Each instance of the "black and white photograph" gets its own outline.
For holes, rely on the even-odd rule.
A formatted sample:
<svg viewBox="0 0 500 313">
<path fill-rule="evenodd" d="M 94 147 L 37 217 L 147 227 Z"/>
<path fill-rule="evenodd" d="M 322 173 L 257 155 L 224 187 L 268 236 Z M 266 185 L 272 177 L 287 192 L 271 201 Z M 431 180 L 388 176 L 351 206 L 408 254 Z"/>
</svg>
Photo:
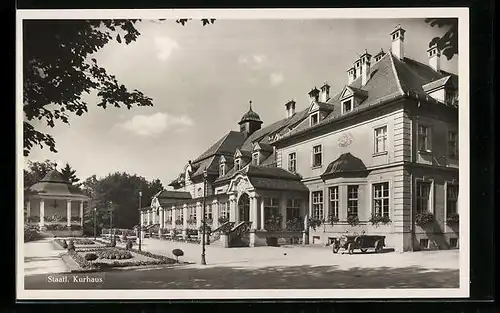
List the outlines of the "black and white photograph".
<svg viewBox="0 0 500 313">
<path fill-rule="evenodd" d="M 109 299 L 394 298 L 421 298 L 468 297 L 469 288 L 469 237 L 468 10 L 464 8 L 398 9 L 203 10 L 91 10 L 17 11 L 17 191 L 17 299 Z"/>
</svg>

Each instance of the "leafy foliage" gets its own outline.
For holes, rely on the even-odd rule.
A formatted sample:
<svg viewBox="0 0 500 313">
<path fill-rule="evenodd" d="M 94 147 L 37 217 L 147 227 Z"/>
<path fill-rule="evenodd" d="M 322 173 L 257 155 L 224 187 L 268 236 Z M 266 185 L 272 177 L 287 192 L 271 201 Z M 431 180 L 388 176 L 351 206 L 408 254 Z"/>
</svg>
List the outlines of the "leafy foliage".
<svg viewBox="0 0 500 313">
<path fill-rule="evenodd" d="M 357 215 L 355 214 L 349 214 L 347 218 L 347 222 L 350 226 L 354 226 L 359 225 L 359 219 Z"/>
<path fill-rule="evenodd" d="M 110 106 L 118 108 L 124 107 L 130 109 L 134 106 L 153 106 L 153 100 L 137 89 L 131 90 L 119 82 L 115 76 L 107 72 L 92 55 L 112 41 L 127 45 L 135 41 L 141 35 L 136 27 L 137 19 L 121 20 L 24 20 L 23 25 L 23 108 L 25 116 L 24 127 L 24 156 L 28 156 L 33 146 L 38 144 L 42 149 L 45 145 L 53 152 L 57 152 L 54 139 L 50 134 L 41 132 L 34 127 L 33 121 L 42 120 L 50 127 L 54 127 L 57 120 L 69 124 L 70 115 L 80 116 L 88 112 L 88 107 L 86 102 L 82 100 L 82 96 L 96 90 L 99 101 L 96 105 L 105 109 Z M 214 19 L 202 19 L 203 25 L 214 24 Z M 180 19 L 176 21 L 183 26 L 189 19 Z"/>
<path fill-rule="evenodd" d="M 373 225 L 377 225 L 380 223 L 385 224 L 383 225 L 390 223 L 391 221 L 389 217 L 387 216 L 382 216 L 379 214 L 375 214 L 377 213 L 373 214 L 372 215 L 369 221 Z"/>
<path fill-rule="evenodd" d="M 27 242 L 37 240 L 41 238 L 41 235 L 38 229 L 38 226 L 36 225 L 25 225 L 24 228 L 24 242 Z"/>
<path fill-rule="evenodd" d="M 308 224 L 311 229 L 316 230 L 317 227 L 321 226 L 322 222 L 321 219 L 311 217 L 311 218 L 308 219 Z"/>
<path fill-rule="evenodd" d="M 98 257 L 96 253 L 89 253 L 85 254 L 85 260 L 89 261 L 93 261 L 97 259 Z"/>
<path fill-rule="evenodd" d="M 433 222 L 434 221 L 434 217 L 433 213 L 429 212 L 420 212 L 422 213 L 417 213 L 415 217 L 415 224 L 419 226 L 424 226 Z"/>
<path fill-rule="evenodd" d="M 446 223 L 449 225 L 458 225 L 459 223 L 459 214 L 457 213 L 452 213 L 447 216 Z"/>
<path fill-rule="evenodd" d="M 46 160 L 41 162 L 28 161 L 27 168 L 28 169 L 24 169 L 24 188 L 28 188 L 38 182 L 45 177 L 47 173 L 54 169 L 56 165 L 54 161 Z"/>
<path fill-rule="evenodd" d="M 176 258 L 177 263 L 179 263 L 179 257 L 184 255 L 184 252 L 180 249 L 174 249 L 173 248 L 172 253 Z"/>
<path fill-rule="evenodd" d="M 332 225 L 339 222 L 339 220 L 338 216 L 334 214 L 330 214 L 327 219 L 327 222 L 331 224 L 329 225 Z"/>
<path fill-rule="evenodd" d="M 438 48 L 442 54 L 446 56 L 448 60 L 452 59 L 455 54 L 458 54 L 458 18 L 429 18 L 424 21 L 432 27 L 436 26 L 440 28 L 444 27 L 448 27 L 448 31 L 441 37 L 435 37 L 430 41 L 429 46 L 430 47 L 437 43 Z"/>
</svg>

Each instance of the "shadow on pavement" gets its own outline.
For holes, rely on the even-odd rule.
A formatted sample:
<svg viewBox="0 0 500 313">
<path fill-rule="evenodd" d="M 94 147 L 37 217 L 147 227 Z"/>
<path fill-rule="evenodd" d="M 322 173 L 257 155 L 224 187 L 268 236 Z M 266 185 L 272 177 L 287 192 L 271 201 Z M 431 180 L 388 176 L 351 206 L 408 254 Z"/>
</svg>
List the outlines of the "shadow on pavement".
<svg viewBox="0 0 500 313">
<path fill-rule="evenodd" d="M 377 288 L 459 288 L 459 269 L 427 269 L 414 266 L 402 268 L 381 267 L 373 268 L 362 268 L 358 267 L 342 270 L 334 266 L 304 266 L 253 268 L 223 267 L 211 266 L 206 268 L 194 267 L 183 267 L 106 273 L 104 282 L 98 286 L 90 284 L 47 284 L 47 275 L 36 275 L 25 278 L 25 289 L 178 289 L 302 289 L 319 288 L 324 289 Z"/>
</svg>

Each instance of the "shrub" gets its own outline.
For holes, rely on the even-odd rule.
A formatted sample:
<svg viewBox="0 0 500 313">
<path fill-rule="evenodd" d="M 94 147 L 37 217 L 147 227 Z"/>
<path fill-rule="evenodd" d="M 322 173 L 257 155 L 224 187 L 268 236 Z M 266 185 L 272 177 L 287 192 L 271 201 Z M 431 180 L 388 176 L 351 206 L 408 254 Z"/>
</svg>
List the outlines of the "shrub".
<svg viewBox="0 0 500 313">
<path fill-rule="evenodd" d="M 286 230 L 289 231 L 303 231 L 304 229 L 304 223 L 302 217 L 296 217 L 286 222 Z"/>
<path fill-rule="evenodd" d="M 459 223 L 459 214 L 457 213 L 452 213 L 447 216 L 446 223 L 450 225 L 458 225 Z"/>
<path fill-rule="evenodd" d="M 25 225 L 24 228 L 24 242 L 27 242 L 39 239 L 41 238 L 41 235 L 38 229 L 38 226 L 34 225 Z"/>
<path fill-rule="evenodd" d="M 265 222 L 264 229 L 268 231 L 278 231 L 282 230 L 281 222 L 282 220 L 282 216 L 280 215 L 275 215 L 277 216 L 273 216 Z"/>
<path fill-rule="evenodd" d="M 218 218 L 218 222 L 221 224 L 223 224 L 229 221 L 227 217 L 222 216 Z"/>
<path fill-rule="evenodd" d="M 67 249 L 70 250 L 74 251 L 75 250 L 74 241 L 72 240 L 70 240 L 68 244 Z"/>
<path fill-rule="evenodd" d="M 179 259 L 178 261 L 179 256 L 183 256 L 184 254 L 184 252 L 180 249 L 173 249 L 172 252 L 173 255 L 176 256 L 176 260 L 178 264 L 179 263 Z"/>
<path fill-rule="evenodd" d="M 424 226 L 434 221 L 434 217 L 432 213 L 430 212 L 420 212 L 422 213 L 417 213 L 415 217 L 415 224 L 419 226 Z"/>
<path fill-rule="evenodd" d="M 129 239 L 126 244 L 126 249 L 128 250 L 132 249 L 133 245 L 133 244 L 132 240 Z"/>
<path fill-rule="evenodd" d="M 347 223 L 351 226 L 355 226 L 359 224 L 359 220 L 358 216 L 354 214 L 350 214 L 349 216 L 348 214 Z"/>
<path fill-rule="evenodd" d="M 332 225 L 339 222 L 339 220 L 338 216 L 334 215 L 335 214 L 330 214 L 327 219 L 328 223 L 330 223 L 330 225 Z"/>
<path fill-rule="evenodd" d="M 183 225 L 183 220 L 179 220 L 179 219 L 175 221 L 175 225 Z"/>
<path fill-rule="evenodd" d="M 63 248 L 66 249 L 68 248 L 68 244 L 66 240 L 63 240 L 62 245 Z"/>
<path fill-rule="evenodd" d="M 107 249 L 103 250 L 97 251 L 97 257 L 100 259 L 129 259 L 133 257 L 131 253 L 131 252 L 125 250 L 117 249 Z"/>
<path fill-rule="evenodd" d="M 370 219 L 369 222 L 371 222 L 372 225 L 377 225 L 380 223 L 384 224 L 384 225 L 389 223 L 390 222 L 391 222 L 390 218 L 387 216 L 380 216 L 380 214 L 372 214 Z"/>
<path fill-rule="evenodd" d="M 73 243 L 80 245 L 92 245 L 96 243 L 92 240 L 88 239 L 77 239 L 73 241 L 75 242 Z"/>
<path fill-rule="evenodd" d="M 206 226 L 205 224 L 205 234 L 209 235 L 210 234 L 212 229 L 211 230 L 211 226 L 207 224 Z M 199 231 L 200 234 L 204 233 L 203 232 L 203 226 L 204 225 L 200 226 Z"/>
<path fill-rule="evenodd" d="M 96 253 L 87 253 L 85 256 L 85 260 L 89 261 L 93 261 L 97 259 L 98 257 Z"/>
</svg>

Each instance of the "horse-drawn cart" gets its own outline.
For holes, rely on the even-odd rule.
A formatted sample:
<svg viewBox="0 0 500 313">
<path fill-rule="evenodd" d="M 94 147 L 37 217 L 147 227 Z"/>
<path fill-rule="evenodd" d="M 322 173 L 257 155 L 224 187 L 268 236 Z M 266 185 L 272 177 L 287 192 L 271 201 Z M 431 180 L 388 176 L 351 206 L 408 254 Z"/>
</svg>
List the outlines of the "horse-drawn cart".
<svg viewBox="0 0 500 313">
<path fill-rule="evenodd" d="M 373 235 L 366 235 L 363 234 L 359 235 L 344 235 L 339 238 L 334 239 L 332 246 L 333 246 L 333 253 L 338 253 L 342 249 L 346 251 L 351 255 L 355 249 L 359 249 L 363 253 L 367 252 L 367 250 L 371 248 L 375 249 L 376 253 L 382 252 L 385 245 L 385 236 Z"/>
</svg>

